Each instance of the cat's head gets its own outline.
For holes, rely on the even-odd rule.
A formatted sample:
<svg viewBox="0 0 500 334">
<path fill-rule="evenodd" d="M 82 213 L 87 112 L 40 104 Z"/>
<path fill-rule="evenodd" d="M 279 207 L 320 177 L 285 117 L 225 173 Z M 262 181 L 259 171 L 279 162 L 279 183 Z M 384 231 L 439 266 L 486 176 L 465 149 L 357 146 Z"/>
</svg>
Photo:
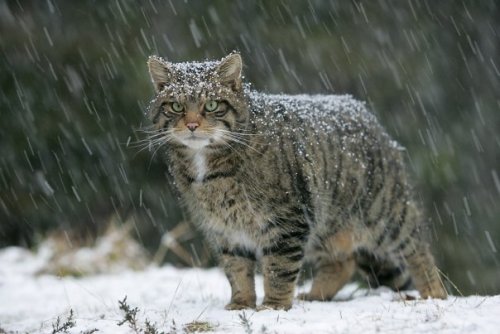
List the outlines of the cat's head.
<svg viewBox="0 0 500 334">
<path fill-rule="evenodd" d="M 148 61 L 149 72 L 157 95 L 150 106 L 149 116 L 153 122 L 154 129 L 163 134 L 158 137 L 196 150 L 208 147 L 227 145 L 234 133 L 240 131 L 248 121 L 248 113 L 244 98 L 242 80 L 242 61 L 240 55 L 235 52 L 218 61 L 175 63 L 171 63 L 157 56 L 151 56 Z"/>
</svg>

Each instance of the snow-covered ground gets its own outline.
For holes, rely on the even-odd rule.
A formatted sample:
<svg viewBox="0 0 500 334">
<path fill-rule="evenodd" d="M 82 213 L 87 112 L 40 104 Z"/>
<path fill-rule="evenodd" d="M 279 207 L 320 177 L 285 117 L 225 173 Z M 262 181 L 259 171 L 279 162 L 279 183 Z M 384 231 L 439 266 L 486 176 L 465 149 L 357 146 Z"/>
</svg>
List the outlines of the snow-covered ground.
<svg viewBox="0 0 500 334">
<path fill-rule="evenodd" d="M 144 322 L 155 323 L 158 333 L 206 331 L 217 333 L 425 333 L 500 333 L 500 296 L 451 297 L 447 300 L 424 300 L 402 301 L 399 295 L 384 289 L 370 291 L 357 289 L 354 284 L 345 287 L 335 301 L 321 303 L 296 301 L 291 311 L 224 311 L 224 305 L 229 299 L 230 293 L 227 281 L 218 269 L 205 270 L 191 269 L 180 270 L 169 266 L 158 268 L 152 267 L 140 272 L 125 271 L 121 273 L 107 274 L 78 278 L 35 275 L 42 264 L 40 257 L 20 248 L 7 248 L 0 251 L 0 333 L 52 333 L 57 317 L 64 321 L 72 308 L 75 325 L 67 333 L 92 333 L 94 328 L 100 333 L 135 333 L 126 324 L 118 327 L 118 322 L 124 318 L 117 302 L 127 296 L 127 304 L 140 310 L 137 314 L 139 331 L 145 329 Z M 257 280 L 257 291 L 260 301 L 263 297 L 262 280 L 259 276 Z"/>
</svg>

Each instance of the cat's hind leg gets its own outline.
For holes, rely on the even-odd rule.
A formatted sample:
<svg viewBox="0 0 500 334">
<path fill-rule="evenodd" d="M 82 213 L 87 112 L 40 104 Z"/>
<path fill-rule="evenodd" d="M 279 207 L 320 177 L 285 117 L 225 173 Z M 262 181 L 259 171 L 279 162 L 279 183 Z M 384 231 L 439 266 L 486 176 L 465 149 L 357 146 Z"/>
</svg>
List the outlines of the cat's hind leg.
<svg viewBox="0 0 500 334">
<path fill-rule="evenodd" d="M 352 277 L 355 271 L 356 266 L 353 251 L 353 243 L 354 241 L 352 233 L 348 230 L 343 230 L 325 238 L 320 238 L 320 250 L 317 254 L 313 254 L 313 261 L 315 269 L 315 274 L 310 292 L 304 294 L 300 294 L 298 298 L 304 300 L 315 300 L 324 301 L 332 299 L 335 295 Z"/>
<path fill-rule="evenodd" d="M 443 299 L 447 298 L 447 294 L 432 255 L 430 252 L 428 244 L 419 240 L 412 240 L 400 251 L 403 255 L 414 282 L 415 286 L 420 293 L 421 297 L 425 299 L 429 297 Z"/>
<path fill-rule="evenodd" d="M 309 300 L 326 301 L 331 300 L 342 287 L 347 283 L 348 283 L 355 271 L 355 263 L 353 255 L 334 258 L 328 257 L 317 260 L 315 267 L 315 274 L 311 289 L 308 293 L 303 293 L 298 295 L 298 298 L 302 300 Z"/>
</svg>

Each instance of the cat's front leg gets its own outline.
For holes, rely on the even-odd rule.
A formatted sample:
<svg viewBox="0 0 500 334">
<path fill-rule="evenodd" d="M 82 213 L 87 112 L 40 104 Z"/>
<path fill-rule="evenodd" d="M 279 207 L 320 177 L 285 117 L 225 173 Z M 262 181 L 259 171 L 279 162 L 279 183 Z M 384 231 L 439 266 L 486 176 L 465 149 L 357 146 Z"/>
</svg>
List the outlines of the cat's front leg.
<svg viewBox="0 0 500 334">
<path fill-rule="evenodd" d="M 302 260 L 304 253 L 304 243 L 298 238 L 288 238 L 284 237 L 279 240 L 269 247 L 263 249 L 262 267 L 264 278 L 264 284 L 265 296 L 262 305 L 257 308 L 257 310 L 275 309 L 287 310 L 291 308 L 293 299 L 296 282 L 302 264 Z"/>
<path fill-rule="evenodd" d="M 221 264 L 231 286 L 231 298 L 230 303 L 225 306 L 226 310 L 237 310 L 249 308 L 255 308 L 256 304 L 255 284 L 254 280 L 255 270 L 255 254 L 252 252 L 247 250 L 236 248 L 226 248 L 221 250 L 221 256 L 220 258 Z"/>
</svg>

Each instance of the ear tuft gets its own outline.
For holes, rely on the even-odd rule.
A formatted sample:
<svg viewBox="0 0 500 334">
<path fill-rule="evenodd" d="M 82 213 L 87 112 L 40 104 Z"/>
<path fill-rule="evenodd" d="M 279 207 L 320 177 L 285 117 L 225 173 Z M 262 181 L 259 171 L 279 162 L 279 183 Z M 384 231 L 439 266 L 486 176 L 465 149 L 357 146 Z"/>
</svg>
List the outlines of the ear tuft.
<svg viewBox="0 0 500 334">
<path fill-rule="evenodd" d="M 170 81 L 171 77 L 171 72 L 169 68 L 170 64 L 162 58 L 157 56 L 150 56 L 147 63 L 148 65 L 150 75 L 156 91 L 157 93 L 163 90 L 164 86 Z"/>
<path fill-rule="evenodd" d="M 239 53 L 232 53 L 221 60 L 221 61 L 217 68 L 217 72 L 220 80 L 222 84 L 230 86 L 234 90 L 241 90 L 242 59 Z"/>
</svg>

